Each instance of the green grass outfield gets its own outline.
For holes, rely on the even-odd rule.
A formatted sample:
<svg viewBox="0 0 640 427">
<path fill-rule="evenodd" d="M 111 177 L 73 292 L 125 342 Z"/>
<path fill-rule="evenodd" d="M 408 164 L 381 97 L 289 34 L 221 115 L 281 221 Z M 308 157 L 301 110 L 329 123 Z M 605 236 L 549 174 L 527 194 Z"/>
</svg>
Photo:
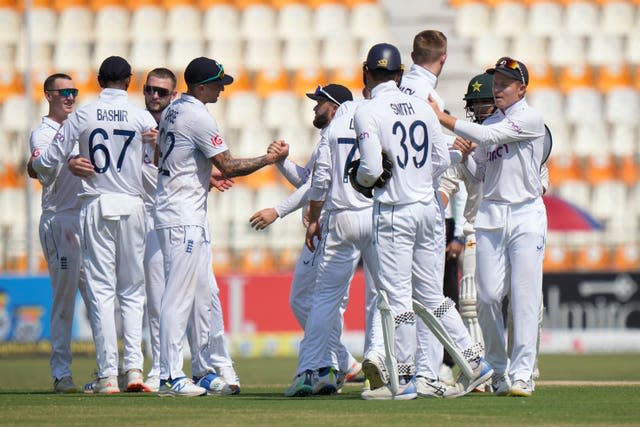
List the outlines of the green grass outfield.
<svg viewBox="0 0 640 427">
<path fill-rule="evenodd" d="M 52 393 L 47 359 L 4 359 L 0 361 L 0 425 L 15 426 L 65 426 L 80 425 L 103 426 L 153 425 L 198 426 L 326 426 L 408 426 L 491 425 L 495 426 L 548 425 L 640 425 L 640 354 L 618 354 L 614 355 L 543 355 L 540 360 L 542 376 L 532 398 L 497 397 L 487 394 L 476 393 L 454 400 L 419 399 L 414 401 L 364 401 L 360 399 L 360 384 L 348 384 L 341 395 L 309 398 L 284 398 L 282 393 L 288 385 L 295 368 L 295 359 L 239 359 L 235 363 L 242 382 L 242 391 L 239 396 L 182 398 L 161 398 L 152 394 L 122 394 L 110 396 L 76 395 L 59 395 Z M 89 358 L 75 358 L 73 367 L 76 383 L 87 381 L 96 361 Z"/>
</svg>

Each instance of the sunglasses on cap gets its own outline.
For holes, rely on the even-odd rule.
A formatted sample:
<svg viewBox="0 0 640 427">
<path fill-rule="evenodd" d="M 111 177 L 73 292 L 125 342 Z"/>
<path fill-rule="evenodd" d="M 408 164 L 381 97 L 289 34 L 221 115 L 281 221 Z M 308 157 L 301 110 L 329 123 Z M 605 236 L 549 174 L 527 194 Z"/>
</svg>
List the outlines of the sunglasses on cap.
<svg viewBox="0 0 640 427">
<path fill-rule="evenodd" d="M 224 68 L 222 64 L 218 63 L 219 68 L 220 68 L 218 72 L 215 76 L 211 77 L 197 83 L 195 84 L 204 84 L 223 79 L 225 75 Z"/>
<path fill-rule="evenodd" d="M 327 92 L 319 85 L 316 89 L 314 93 L 315 96 L 322 96 L 327 98 L 334 103 L 338 105 L 341 105 L 341 103 L 337 101 L 334 97 Z"/>
<path fill-rule="evenodd" d="M 519 64 L 516 60 L 510 58 L 506 58 L 499 61 L 496 65 L 496 67 L 501 66 L 514 70 L 518 70 L 519 74 L 520 74 L 522 83 L 526 85 L 524 75 L 522 70 Z"/>
<path fill-rule="evenodd" d="M 58 89 L 46 90 L 46 92 L 58 92 L 60 96 L 65 97 L 65 98 L 70 96 L 77 97 L 79 90 L 76 88 L 67 88 L 63 89 Z"/>
<path fill-rule="evenodd" d="M 143 88 L 144 93 L 148 95 L 153 96 L 154 93 L 157 93 L 159 97 L 166 97 L 170 95 L 172 91 L 170 89 L 154 86 L 148 85 L 144 85 Z"/>
</svg>

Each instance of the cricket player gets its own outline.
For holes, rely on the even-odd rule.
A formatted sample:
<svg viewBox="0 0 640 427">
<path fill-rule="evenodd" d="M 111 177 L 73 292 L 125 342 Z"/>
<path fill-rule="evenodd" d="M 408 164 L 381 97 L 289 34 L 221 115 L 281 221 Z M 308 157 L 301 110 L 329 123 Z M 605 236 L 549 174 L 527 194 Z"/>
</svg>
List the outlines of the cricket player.
<svg viewBox="0 0 640 427">
<path fill-rule="evenodd" d="M 160 382 L 160 353 L 159 330 L 161 299 L 165 287 L 163 259 L 153 221 L 157 184 L 156 147 L 157 129 L 152 129 L 144 135 L 150 143 L 145 145 L 143 175 L 144 195 L 148 232 L 146 240 L 145 261 L 145 276 L 150 345 L 152 360 L 151 369 L 145 383 L 150 391 L 158 391 Z M 228 388 L 211 378 L 210 383 L 216 384 L 220 393 L 240 392 L 238 380 L 226 347 L 221 307 L 217 297 L 218 291 L 217 284 L 212 272 L 209 287 L 204 287 L 204 296 L 200 299 L 204 308 L 200 314 L 198 324 L 189 328 L 189 338 L 193 364 L 202 366 L 194 371 L 207 375 L 209 369 L 216 369 L 211 366 L 211 353 L 220 354 L 222 371 L 227 374 L 222 380 L 230 384 Z M 177 79 L 171 70 L 164 68 L 155 68 L 148 73 L 143 90 L 145 105 L 156 121 L 159 122 L 163 111 L 177 95 L 176 87 Z M 212 174 L 211 185 L 222 191 L 231 187 L 232 182 L 221 178 L 218 172 Z M 217 330 L 211 327 L 212 316 L 219 318 Z M 214 346 L 209 341 L 215 336 L 218 341 Z"/>
<path fill-rule="evenodd" d="M 398 87 L 402 74 L 400 54 L 396 47 L 388 44 L 377 44 L 370 49 L 364 67 L 365 85 L 371 89 L 372 100 L 359 106 L 355 113 L 354 122 L 361 156 L 358 167 L 352 172 L 355 176 L 354 185 L 360 191 L 371 191 L 374 199 L 373 230 L 377 261 L 372 272 L 382 299 L 393 317 L 395 327 L 385 333 L 385 339 L 392 337 L 391 353 L 386 355 L 396 363 L 397 372 L 390 372 L 388 376 L 399 375 L 387 384 L 380 381 L 384 368 L 377 360 L 365 360 L 362 366 L 369 365 L 365 371 L 373 388 L 362 393 L 363 398 L 369 400 L 401 400 L 417 398 L 414 357 L 416 350 L 416 338 L 414 300 L 432 312 L 441 328 L 447 331 L 473 371 L 473 376 L 465 386 L 465 391 L 490 377 L 492 370 L 484 360 L 481 346 L 472 342 L 453 303 L 443 297 L 441 281 L 433 281 L 423 262 L 436 256 L 435 227 L 441 210 L 434 200 L 433 176 L 439 175 L 451 164 L 445 137 L 437 120 L 424 101 L 401 92 Z M 393 162 L 393 175 L 382 184 L 379 180 L 383 172 L 382 153 Z"/>
<path fill-rule="evenodd" d="M 413 63 L 408 72 L 403 75 L 400 85 L 400 91 L 426 101 L 430 95 L 437 101 L 439 106 L 444 110 L 444 102 L 436 90 L 439 77 L 447 60 L 447 38 L 442 32 L 434 30 L 423 30 L 414 37 L 411 56 Z M 418 320 L 416 327 L 418 337 L 416 359 L 416 383 L 419 394 L 424 397 L 441 397 L 445 395 L 457 394 L 457 389 L 444 382 L 440 374 L 443 357 L 443 346 L 423 322 Z M 437 190 L 441 176 L 433 176 L 435 202 L 441 207 L 442 215 L 436 219 L 436 225 L 434 229 L 437 248 L 432 259 L 423 259 L 428 272 L 432 275 L 431 280 L 442 282 L 445 274 L 446 231 L 445 224 L 445 217 L 447 206 L 442 203 Z M 455 140 L 455 135 L 445 135 L 447 146 L 452 148 Z M 452 163 L 460 161 L 452 158 Z M 452 376 L 449 369 L 448 378 Z"/>
<path fill-rule="evenodd" d="M 85 298 L 85 282 L 81 272 L 82 259 L 76 254 L 80 253 L 79 230 L 80 201 L 77 196 L 81 189 L 81 181 L 72 175 L 63 163 L 39 175 L 32 169 L 32 163 L 52 142 L 57 132 L 73 109 L 78 93 L 70 76 L 58 73 L 49 76 L 44 82 L 44 94 L 49 106 L 48 114 L 42 118 L 41 125 L 31 133 L 29 141 L 31 156 L 28 165 L 29 175 L 39 180 L 43 186 L 42 197 L 42 214 L 40 219 L 39 232 L 43 252 L 47 261 L 53 296 L 50 325 L 52 351 L 50 361 L 54 392 L 63 393 L 72 393 L 79 391 L 73 381 L 70 365 L 72 360 L 71 343 L 72 325 L 76 296 L 78 289 Z"/>
<path fill-rule="evenodd" d="M 184 76 L 189 90 L 162 112 L 158 141 L 160 152 L 158 184 L 156 200 L 155 225 L 164 259 L 165 273 L 165 288 L 162 298 L 160 317 L 160 396 L 194 396 L 203 395 L 207 392 L 209 376 L 205 375 L 195 385 L 182 370 L 182 342 L 190 318 L 198 313 L 194 306 L 199 289 L 198 284 L 209 283 L 211 272 L 210 240 L 207 223 L 206 202 L 213 165 L 227 178 L 249 174 L 288 155 L 288 145 L 283 142 L 270 145 L 266 155 L 250 159 L 236 159 L 232 157 L 215 121 L 206 108 L 206 104 L 216 102 L 224 86 L 233 83 L 233 78 L 225 73 L 223 66 L 213 59 L 200 57 L 191 61 L 185 69 Z"/>
<path fill-rule="evenodd" d="M 285 178 L 293 185 L 297 187 L 296 191 L 275 207 L 263 209 L 255 213 L 250 219 L 251 226 L 258 230 L 264 229 L 279 217 L 283 217 L 295 210 L 305 207 L 308 203 L 308 195 L 311 184 L 311 172 L 315 168 L 319 149 L 319 145 L 314 150 L 309 160 L 304 167 L 299 166 L 287 158 L 279 161 L 276 165 Z M 290 292 L 290 306 L 303 331 L 311 309 L 313 292 L 315 287 L 319 259 L 318 253 L 311 250 L 304 244 L 295 267 Z M 345 86 L 334 84 L 329 84 L 323 87 L 318 85 L 314 93 L 307 93 L 308 98 L 315 100 L 313 126 L 321 130 L 322 136 L 331 122 L 338 107 L 343 103 L 353 99 L 351 92 Z M 360 364 L 341 341 L 337 346 L 338 383 L 346 382 L 356 377 L 361 370 Z M 288 390 L 285 395 L 291 394 L 298 396 L 312 393 L 312 386 L 303 382 L 302 390 Z M 308 225 L 308 211 L 306 208 L 303 212 L 303 224 Z M 341 314 L 346 310 L 347 300 L 346 296 L 341 306 Z"/>
<path fill-rule="evenodd" d="M 371 201 L 357 192 L 350 186 L 346 171 L 356 151 L 353 123 L 353 114 L 357 104 L 350 99 L 344 100 L 330 90 L 334 84 L 307 96 L 318 101 L 317 110 L 329 105 L 332 110 L 331 121 L 322 132 L 309 195 L 309 222 L 306 239 L 307 250 L 313 252 L 319 260 L 304 336 L 300 346 L 297 374 L 284 396 L 290 397 L 317 394 L 332 394 L 338 390 L 342 368 L 336 359 L 336 355 L 342 330 L 342 316 L 348 297 L 348 289 L 361 255 L 365 261 L 366 302 L 365 354 L 371 351 L 375 339 L 374 317 L 377 313 L 371 276 L 366 263 L 372 261 L 373 251 L 371 239 Z"/>
<path fill-rule="evenodd" d="M 118 354 L 114 304 L 117 297 L 121 310 L 124 344 L 124 367 L 127 377 L 127 391 L 142 391 L 144 387 L 142 374 L 143 362 L 141 347 L 141 335 L 144 299 L 144 272 L 143 268 L 144 242 L 146 233 L 142 181 L 143 146 L 141 134 L 157 126 L 150 113 L 129 104 L 126 91 L 131 77 L 131 67 L 124 58 L 112 56 L 104 60 L 99 69 L 98 80 L 102 90 L 97 100 L 71 113 L 49 148 L 33 161 L 33 169 L 40 175 L 59 168 L 78 144 L 79 155 L 91 164 L 94 174 L 82 179 L 82 188 L 79 194 L 82 204 L 80 222 L 83 268 L 87 282 L 87 307 L 96 349 L 97 379 L 84 390 L 91 393 L 109 394 L 121 392 L 118 386 Z"/>
<path fill-rule="evenodd" d="M 477 242 L 476 255 L 476 274 L 478 289 L 478 315 L 484 338 L 488 360 L 496 370 L 491 383 L 495 394 L 501 396 L 510 395 L 528 397 L 533 393 L 533 378 L 538 330 L 538 319 L 542 302 L 542 267 L 546 235 L 546 213 L 542 198 L 544 188 L 540 170 L 543 158 L 545 133 L 544 123 L 541 114 L 527 104 L 525 97 L 529 76 L 525 63 L 504 56 L 486 73 L 493 74 L 493 93 L 497 111 L 481 125 L 460 120 L 441 111 L 435 102 L 430 102 L 442 125 L 479 146 L 467 161 L 467 167 L 483 181 L 483 197 L 474 224 Z M 502 300 L 509 291 L 513 317 L 514 344 L 511 355 L 507 355 L 502 314 Z"/>
</svg>

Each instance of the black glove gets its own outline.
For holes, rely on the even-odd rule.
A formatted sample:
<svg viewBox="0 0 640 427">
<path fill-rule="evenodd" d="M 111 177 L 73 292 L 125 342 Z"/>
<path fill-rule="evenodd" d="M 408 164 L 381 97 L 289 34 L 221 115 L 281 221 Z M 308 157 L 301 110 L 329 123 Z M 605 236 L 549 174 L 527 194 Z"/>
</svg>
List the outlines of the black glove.
<svg viewBox="0 0 640 427">
<path fill-rule="evenodd" d="M 373 198 L 373 187 L 366 187 L 359 184 L 356 179 L 357 171 L 360 164 L 360 160 L 358 159 L 351 162 L 348 169 L 349 179 L 351 184 L 354 189 L 368 198 Z"/>
<path fill-rule="evenodd" d="M 389 159 L 385 152 L 382 152 L 382 165 L 383 171 L 379 178 L 378 178 L 374 184 L 374 186 L 379 188 L 383 188 L 388 180 L 392 177 L 393 162 Z"/>
</svg>

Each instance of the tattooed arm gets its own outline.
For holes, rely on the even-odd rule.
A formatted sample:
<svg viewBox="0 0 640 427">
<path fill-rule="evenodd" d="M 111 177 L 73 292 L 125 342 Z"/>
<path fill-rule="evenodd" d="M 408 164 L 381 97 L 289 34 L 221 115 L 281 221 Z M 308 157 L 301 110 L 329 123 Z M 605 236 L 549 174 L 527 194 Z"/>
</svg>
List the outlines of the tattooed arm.
<svg viewBox="0 0 640 427">
<path fill-rule="evenodd" d="M 212 157 L 212 162 L 225 178 L 248 175 L 267 165 L 272 164 L 288 156 L 289 145 L 282 141 L 278 141 L 278 143 L 272 143 L 269 147 L 267 154 L 259 157 L 237 159 L 232 157 L 228 149 Z"/>
</svg>

